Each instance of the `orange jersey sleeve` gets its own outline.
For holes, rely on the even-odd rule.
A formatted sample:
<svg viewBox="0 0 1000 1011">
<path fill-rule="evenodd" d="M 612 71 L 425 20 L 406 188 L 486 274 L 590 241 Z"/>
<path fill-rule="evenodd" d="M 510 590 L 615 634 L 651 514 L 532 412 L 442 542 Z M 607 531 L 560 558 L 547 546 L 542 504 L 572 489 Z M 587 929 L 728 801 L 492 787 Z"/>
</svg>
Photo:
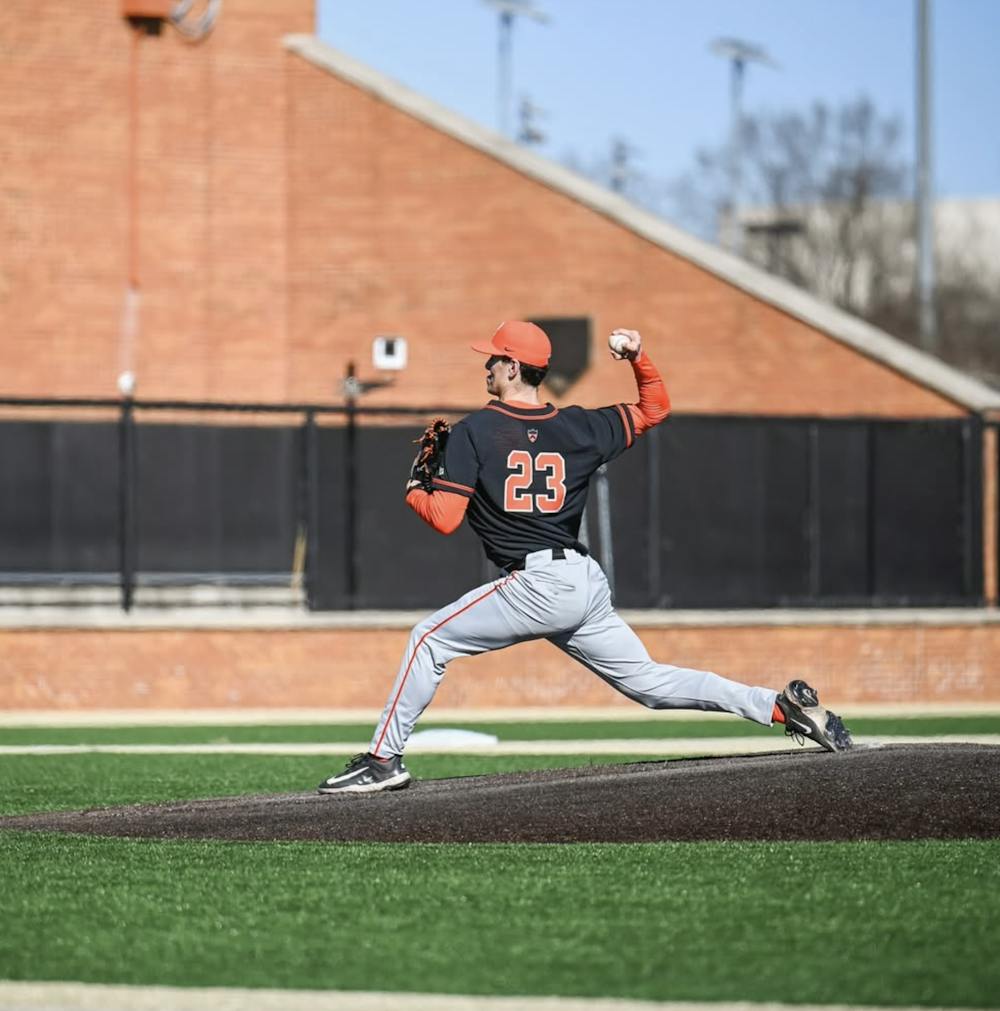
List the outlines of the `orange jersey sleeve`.
<svg viewBox="0 0 1000 1011">
<path fill-rule="evenodd" d="M 413 488 L 406 494 L 406 503 L 429 525 L 439 532 L 447 535 L 453 533 L 462 524 L 469 501 L 467 496 L 440 490 L 429 493 L 420 488 Z"/>
<path fill-rule="evenodd" d="M 627 405 L 633 421 L 636 437 L 666 419 L 670 413 L 671 407 L 669 396 L 662 378 L 657 369 L 646 354 L 642 352 L 635 361 L 631 363 L 636 380 L 639 396 L 638 403 Z"/>
</svg>

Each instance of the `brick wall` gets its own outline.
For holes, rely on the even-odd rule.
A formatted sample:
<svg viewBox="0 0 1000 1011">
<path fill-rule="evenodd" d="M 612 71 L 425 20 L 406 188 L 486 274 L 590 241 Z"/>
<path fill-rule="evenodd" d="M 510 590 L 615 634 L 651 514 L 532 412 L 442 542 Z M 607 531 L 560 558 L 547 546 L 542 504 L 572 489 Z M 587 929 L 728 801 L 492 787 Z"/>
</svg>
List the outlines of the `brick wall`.
<svg viewBox="0 0 1000 1011">
<path fill-rule="evenodd" d="M 145 631 L 0 629 L 0 710 L 152 709 L 238 707 L 382 708 L 409 637 L 406 629 L 331 629 L 276 631 L 218 629 Z M 901 623 L 897 625 L 698 627 L 637 628 L 652 656 L 665 662 L 712 670 L 737 680 L 780 688 L 792 677 L 803 676 L 833 703 L 1000 703 L 1000 624 L 938 626 Z M 434 703 L 439 708 L 635 706 L 543 640 L 451 664 Z"/>
<path fill-rule="evenodd" d="M 467 351 L 469 340 L 485 337 L 502 318 L 588 315 L 594 320 L 593 367 L 566 396 L 590 404 L 633 397 L 631 371 L 607 358 L 606 335 L 615 326 L 639 327 L 665 373 L 678 411 L 906 415 L 950 415 L 958 412 L 942 399 L 561 194 L 292 55 L 290 192 L 292 201 L 291 287 L 293 384 L 306 397 L 319 397 L 331 388 L 350 356 L 365 358 L 372 334 L 400 333 L 411 339 L 412 361 L 398 389 L 370 394 L 365 403 L 376 404 L 403 396 L 411 402 L 467 404 L 481 395 L 481 360 Z"/>
<path fill-rule="evenodd" d="M 476 403 L 482 398 L 482 362 L 465 348 L 508 317 L 586 315 L 594 320 L 593 366 L 566 398 L 592 404 L 632 397 L 631 371 L 608 360 L 603 338 L 616 325 L 638 326 L 667 375 L 679 411 L 911 415 L 955 415 L 955 406 L 565 197 L 284 51 L 283 34 L 312 31 L 313 0 L 227 0 L 214 33 L 200 45 L 186 44 L 174 30 L 136 38 L 115 0 L 10 0 L 0 14 L 0 128 L 8 142 L 0 177 L 0 312 L 6 352 L 0 395 L 109 395 L 123 366 L 135 365 L 141 396 L 333 401 L 348 359 L 369 370 L 371 339 L 378 333 L 400 333 L 410 339 L 412 364 L 391 390 L 370 394 L 365 403 Z M 129 271 L 130 223 L 136 224 L 135 265 L 142 297 L 138 333 L 130 361 L 122 339 L 122 312 Z M 130 177 L 129 82 L 133 58 L 136 71 L 136 172 Z M 135 182 L 135 217 L 130 217 L 130 178 Z"/>
<path fill-rule="evenodd" d="M 212 35 L 194 45 L 166 26 L 159 36 L 138 35 L 120 15 L 121 0 L 11 0 L 0 13 L 0 128 L 6 141 L 0 177 L 0 312 L 4 335 L 5 364 L 0 393 L 23 395 L 109 395 L 126 363 L 138 373 L 140 396 L 225 397 L 253 394 L 283 400 L 288 392 L 285 296 L 286 236 L 286 57 L 280 40 L 284 32 L 312 30 L 313 0 L 227 0 Z M 136 68 L 136 270 L 141 292 L 140 328 L 131 362 L 122 351 L 123 303 L 130 270 L 130 60 Z"/>
</svg>

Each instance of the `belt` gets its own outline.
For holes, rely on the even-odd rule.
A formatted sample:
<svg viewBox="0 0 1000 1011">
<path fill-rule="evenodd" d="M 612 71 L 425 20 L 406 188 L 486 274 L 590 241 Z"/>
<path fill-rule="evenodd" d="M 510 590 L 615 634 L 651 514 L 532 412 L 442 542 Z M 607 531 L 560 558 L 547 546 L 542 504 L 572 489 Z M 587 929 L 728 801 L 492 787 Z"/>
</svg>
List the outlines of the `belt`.
<svg viewBox="0 0 1000 1011">
<path fill-rule="evenodd" d="M 564 560 L 566 557 L 566 550 L 573 550 L 583 555 L 587 555 L 588 551 L 581 543 L 570 548 L 557 547 L 550 549 L 552 560 Z M 506 566 L 505 569 L 508 573 L 524 570 L 526 566 L 526 559 L 522 558 Z"/>
</svg>

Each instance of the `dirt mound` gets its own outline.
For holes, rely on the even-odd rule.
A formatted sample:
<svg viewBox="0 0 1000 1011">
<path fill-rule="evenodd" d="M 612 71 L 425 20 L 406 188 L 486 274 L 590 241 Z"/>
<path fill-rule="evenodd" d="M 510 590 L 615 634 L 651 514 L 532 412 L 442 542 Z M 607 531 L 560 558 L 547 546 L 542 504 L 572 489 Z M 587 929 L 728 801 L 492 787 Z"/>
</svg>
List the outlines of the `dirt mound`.
<svg viewBox="0 0 1000 1011">
<path fill-rule="evenodd" d="M 410 842 L 632 842 L 678 840 L 831 840 L 949 838 L 991 838 L 1000 836 L 1000 747 L 928 744 L 863 748 L 839 755 L 814 750 L 722 758 L 664 761 L 415 782 L 408 790 L 372 796 L 320 796 L 312 792 L 206 800 L 161 806 L 136 806 L 2 818 L 0 828 L 50 830 L 98 835 L 179 839 L 371 841 Z"/>
</svg>

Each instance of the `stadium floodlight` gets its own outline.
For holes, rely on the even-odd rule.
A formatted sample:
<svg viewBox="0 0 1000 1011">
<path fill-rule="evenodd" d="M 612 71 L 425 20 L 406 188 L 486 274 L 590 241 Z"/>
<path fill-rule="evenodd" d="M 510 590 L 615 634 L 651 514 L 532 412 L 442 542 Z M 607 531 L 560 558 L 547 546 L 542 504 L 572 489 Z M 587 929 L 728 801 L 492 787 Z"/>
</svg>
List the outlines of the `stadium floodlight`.
<svg viewBox="0 0 1000 1011">
<path fill-rule="evenodd" d="M 739 254 L 742 246 L 742 232 L 738 219 L 738 208 L 741 177 L 740 166 L 742 135 L 742 93 L 745 70 L 748 63 L 756 63 L 778 69 L 778 65 L 762 47 L 736 38 L 718 38 L 709 45 L 711 51 L 729 61 L 731 66 L 731 115 L 729 149 L 729 194 L 727 247 Z"/>
<path fill-rule="evenodd" d="M 540 24 L 547 24 L 550 18 L 529 0 L 483 0 L 486 4 L 498 12 L 499 20 L 497 83 L 498 129 L 506 136 L 510 136 L 511 79 L 512 73 L 511 44 L 513 24 L 516 17 L 526 17 Z"/>
<path fill-rule="evenodd" d="M 735 38 L 720 38 L 713 41 L 710 46 L 713 52 L 725 58 L 744 65 L 749 62 L 757 62 L 778 69 L 778 65 L 762 47 Z"/>
</svg>

